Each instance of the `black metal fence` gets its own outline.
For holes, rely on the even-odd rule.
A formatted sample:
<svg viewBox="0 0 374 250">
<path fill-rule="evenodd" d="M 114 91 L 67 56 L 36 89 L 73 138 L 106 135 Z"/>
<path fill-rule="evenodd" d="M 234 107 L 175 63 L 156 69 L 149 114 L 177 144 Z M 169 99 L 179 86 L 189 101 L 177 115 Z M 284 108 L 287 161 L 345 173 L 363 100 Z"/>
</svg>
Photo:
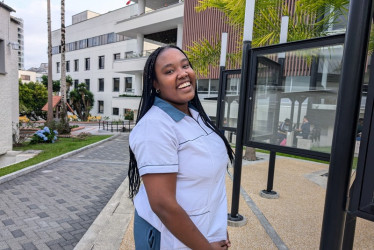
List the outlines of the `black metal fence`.
<svg viewBox="0 0 374 250">
<path fill-rule="evenodd" d="M 127 132 L 131 131 L 131 122 L 130 120 L 127 120 L 123 121 L 99 121 L 99 129 L 113 132 Z"/>
</svg>

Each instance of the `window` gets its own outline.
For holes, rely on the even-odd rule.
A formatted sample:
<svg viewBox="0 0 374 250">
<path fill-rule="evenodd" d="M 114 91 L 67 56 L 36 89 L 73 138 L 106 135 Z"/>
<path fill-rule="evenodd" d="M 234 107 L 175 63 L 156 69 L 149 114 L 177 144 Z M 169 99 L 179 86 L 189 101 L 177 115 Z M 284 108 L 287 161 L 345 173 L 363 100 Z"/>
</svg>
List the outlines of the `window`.
<svg viewBox="0 0 374 250">
<path fill-rule="evenodd" d="M 104 113 L 104 101 L 98 101 L 98 113 L 102 113 L 100 114 Z"/>
<path fill-rule="evenodd" d="M 198 92 L 201 93 L 208 93 L 209 87 L 209 80 L 207 79 L 202 79 L 198 80 Z"/>
<path fill-rule="evenodd" d="M 59 73 L 60 73 L 60 62 L 56 62 L 56 72 Z"/>
<path fill-rule="evenodd" d="M 120 80 L 119 78 L 113 78 L 113 92 L 119 92 L 119 88 Z"/>
<path fill-rule="evenodd" d="M 113 108 L 113 115 L 119 115 L 119 108 Z"/>
<path fill-rule="evenodd" d="M 30 81 L 30 75 L 21 75 L 21 79 L 23 80 Z"/>
<path fill-rule="evenodd" d="M 75 79 L 77 80 L 74 80 L 74 89 L 77 89 L 78 88 L 79 80 Z"/>
<path fill-rule="evenodd" d="M 107 43 L 111 43 L 115 42 L 116 36 L 117 35 L 113 32 L 108 34 L 107 35 Z"/>
<path fill-rule="evenodd" d="M 133 58 L 134 56 L 134 52 L 132 51 L 127 51 L 129 52 L 125 52 L 125 58 Z"/>
<path fill-rule="evenodd" d="M 113 55 L 114 59 L 115 60 L 119 60 L 120 58 L 120 53 L 117 53 Z"/>
<path fill-rule="evenodd" d="M 74 61 L 74 71 L 79 71 L 79 60 L 77 59 L 75 60 Z"/>
<path fill-rule="evenodd" d="M 103 56 L 99 56 L 99 69 L 104 69 L 105 59 L 105 57 Z"/>
<path fill-rule="evenodd" d="M 85 58 L 85 70 L 90 70 L 90 58 Z"/>
<path fill-rule="evenodd" d="M 125 92 L 133 92 L 132 85 L 132 77 L 125 77 Z"/>
<path fill-rule="evenodd" d="M 211 79 L 210 88 L 210 93 L 213 94 L 218 94 L 219 84 L 219 80 L 215 79 Z"/>
<path fill-rule="evenodd" d="M 66 72 L 70 72 L 70 61 L 66 61 Z"/>
<path fill-rule="evenodd" d="M 5 68 L 5 44 L 4 40 L 1 40 L 0 38 L 0 74 L 4 74 L 6 73 Z"/>
<path fill-rule="evenodd" d="M 105 79 L 101 78 L 99 79 L 98 80 L 99 84 L 98 89 L 99 92 L 103 92 L 104 90 L 104 80 Z"/>
<path fill-rule="evenodd" d="M 90 79 L 85 79 L 86 89 L 89 90 L 90 90 Z"/>
</svg>

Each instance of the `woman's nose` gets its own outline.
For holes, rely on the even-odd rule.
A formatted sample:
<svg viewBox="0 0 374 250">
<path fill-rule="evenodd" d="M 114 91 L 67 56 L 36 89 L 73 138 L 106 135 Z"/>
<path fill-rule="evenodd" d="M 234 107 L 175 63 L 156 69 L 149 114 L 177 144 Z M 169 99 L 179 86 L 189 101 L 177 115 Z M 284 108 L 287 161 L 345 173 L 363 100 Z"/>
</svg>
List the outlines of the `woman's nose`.
<svg viewBox="0 0 374 250">
<path fill-rule="evenodd" d="M 182 79 L 188 76 L 188 74 L 185 70 L 181 70 L 178 76 L 180 80 L 181 79 Z"/>
</svg>

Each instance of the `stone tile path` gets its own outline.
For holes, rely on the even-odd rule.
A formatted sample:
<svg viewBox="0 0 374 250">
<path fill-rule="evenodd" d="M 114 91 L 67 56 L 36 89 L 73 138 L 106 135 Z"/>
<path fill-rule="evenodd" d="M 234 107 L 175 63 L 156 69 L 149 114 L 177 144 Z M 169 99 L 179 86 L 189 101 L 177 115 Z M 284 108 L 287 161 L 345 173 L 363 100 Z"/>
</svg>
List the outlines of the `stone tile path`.
<svg viewBox="0 0 374 250">
<path fill-rule="evenodd" d="M 4 183 L 0 185 L 0 250 L 7 249 L 72 249 L 76 245 L 127 175 L 128 155 L 128 135 L 126 134 L 92 148 L 79 153 L 68 159 L 62 160 L 43 168 Z"/>
</svg>

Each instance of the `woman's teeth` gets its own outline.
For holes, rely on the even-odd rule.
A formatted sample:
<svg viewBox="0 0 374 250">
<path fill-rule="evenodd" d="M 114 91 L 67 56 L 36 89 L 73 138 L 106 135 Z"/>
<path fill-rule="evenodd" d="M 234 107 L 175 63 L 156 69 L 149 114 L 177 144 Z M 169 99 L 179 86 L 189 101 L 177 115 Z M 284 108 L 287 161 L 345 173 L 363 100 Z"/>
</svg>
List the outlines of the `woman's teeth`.
<svg viewBox="0 0 374 250">
<path fill-rule="evenodd" d="M 189 82 L 185 82 L 187 83 L 184 83 L 178 86 L 178 89 L 181 89 L 189 86 L 192 84 Z"/>
</svg>

